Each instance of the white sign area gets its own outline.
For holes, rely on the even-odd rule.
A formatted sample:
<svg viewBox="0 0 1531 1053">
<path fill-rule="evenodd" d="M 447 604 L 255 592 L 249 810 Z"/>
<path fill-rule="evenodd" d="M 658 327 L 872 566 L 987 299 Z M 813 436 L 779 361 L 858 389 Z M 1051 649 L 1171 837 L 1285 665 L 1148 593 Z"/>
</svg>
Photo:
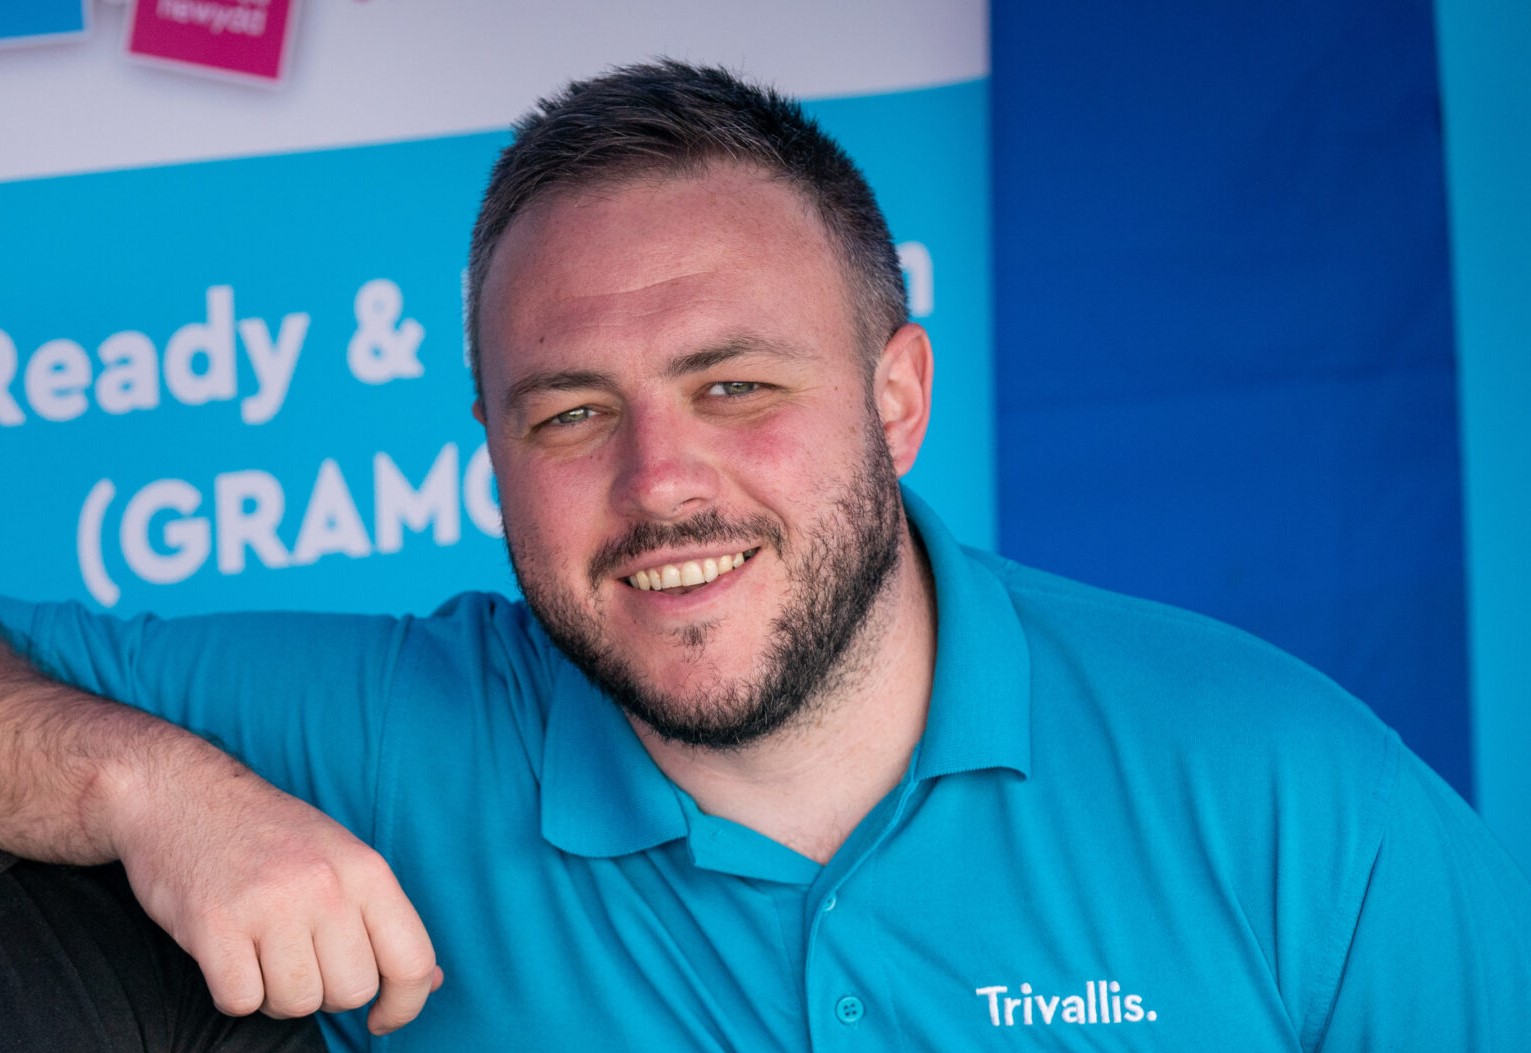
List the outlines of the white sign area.
<svg viewBox="0 0 1531 1053">
<path fill-rule="evenodd" d="M 0 180 L 383 142 L 503 128 L 541 96 L 573 77 L 662 56 L 724 65 L 803 97 L 819 98 L 893 91 L 977 79 L 988 72 L 988 7 L 984 0 L 779 0 L 766 4 L 656 0 L 630 4 L 584 2 L 508 4 L 500 0 L 455 0 L 450 4 L 317 0 L 299 5 L 287 81 L 273 90 L 194 77 L 191 91 L 184 73 L 133 63 L 122 53 L 126 5 L 97 3 L 89 36 L 5 53 L 0 68 Z"/>
</svg>

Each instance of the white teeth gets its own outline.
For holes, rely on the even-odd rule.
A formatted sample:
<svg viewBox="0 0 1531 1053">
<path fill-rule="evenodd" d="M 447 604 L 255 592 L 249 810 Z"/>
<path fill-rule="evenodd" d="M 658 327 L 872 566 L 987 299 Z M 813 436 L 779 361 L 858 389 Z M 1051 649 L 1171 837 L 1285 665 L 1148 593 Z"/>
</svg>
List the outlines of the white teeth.
<svg viewBox="0 0 1531 1053">
<path fill-rule="evenodd" d="M 730 572 L 745 563 L 745 554 L 741 552 L 717 557 L 710 557 L 700 560 L 689 560 L 679 564 L 668 564 L 635 572 L 626 581 L 635 588 L 646 591 L 695 586 L 714 581 L 719 576 Z"/>
</svg>

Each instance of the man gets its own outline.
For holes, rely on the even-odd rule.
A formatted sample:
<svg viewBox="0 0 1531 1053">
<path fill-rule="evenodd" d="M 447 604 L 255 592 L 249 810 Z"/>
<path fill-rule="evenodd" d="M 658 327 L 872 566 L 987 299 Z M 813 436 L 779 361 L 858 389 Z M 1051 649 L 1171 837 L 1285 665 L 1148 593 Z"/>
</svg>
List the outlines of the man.
<svg viewBox="0 0 1531 1053">
<path fill-rule="evenodd" d="M 881 213 L 851 162 L 788 102 L 717 71 L 664 63 L 573 85 L 526 120 L 491 178 L 470 255 L 470 328 L 479 398 L 524 606 L 484 594 L 459 597 L 426 620 L 272 615 L 117 624 L 67 608 L 0 605 L 16 649 L 61 678 L 214 733 L 264 777 L 340 819 L 344 829 L 198 740 L 140 714 L 48 684 L 14 660 L 0 672 L 0 770 L 10 772 L 0 842 L 18 852 L 83 860 L 121 856 L 146 907 L 198 958 L 224 1008 L 285 1015 L 367 1002 L 375 1032 L 406 1024 L 445 972 L 448 979 L 392 1048 L 906 1048 L 1510 1048 L 1521 1027 L 1505 1009 L 1531 985 L 1531 889 L 1461 803 L 1360 706 L 1314 672 L 1240 634 L 1190 615 L 1093 591 L 963 549 L 896 479 L 912 465 L 926 427 L 932 366 L 926 334 L 906 322 L 898 267 Z M 354 1014 L 333 1025 L 338 1039 L 366 1041 Z"/>
</svg>

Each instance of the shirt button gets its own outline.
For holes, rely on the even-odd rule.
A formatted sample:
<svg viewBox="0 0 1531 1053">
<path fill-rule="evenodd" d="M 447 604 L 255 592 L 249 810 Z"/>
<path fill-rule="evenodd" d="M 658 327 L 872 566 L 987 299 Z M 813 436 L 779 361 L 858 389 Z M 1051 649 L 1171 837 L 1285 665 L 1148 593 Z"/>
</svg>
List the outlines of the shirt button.
<svg viewBox="0 0 1531 1053">
<path fill-rule="evenodd" d="M 856 1024 L 863 1016 L 865 1011 L 863 1003 L 859 998 L 852 996 L 844 996 L 836 1004 L 835 1010 L 837 1018 L 844 1024 Z"/>
<path fill-rule="evenodd" d="M 837 904 L 837 897 L 835 893 L 831 892 L 827 897 L 823 903 L 822 909 L 825 913 L 834 910 Z"/>
</svg>

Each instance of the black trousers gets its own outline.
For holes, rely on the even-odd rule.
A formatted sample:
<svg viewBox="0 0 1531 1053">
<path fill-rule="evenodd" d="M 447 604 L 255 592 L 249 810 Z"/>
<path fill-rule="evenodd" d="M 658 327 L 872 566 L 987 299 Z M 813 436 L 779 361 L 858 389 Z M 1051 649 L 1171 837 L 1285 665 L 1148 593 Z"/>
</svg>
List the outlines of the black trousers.
<svg viewBox="0 0 1531 1053">
<path fill-rule="evenodd" d="M 75 867 L 28 862 L 0 853 L 0 1053 L 161 1053 L 216 1050 L 233 1053 L 321 1053 L 325 1047 L 314 1019 L 275 1021 L 260 1015 L 233 1019 L 216 1011 L 197 965 L 138 907 L 121 866 Z"/>
</svg>

